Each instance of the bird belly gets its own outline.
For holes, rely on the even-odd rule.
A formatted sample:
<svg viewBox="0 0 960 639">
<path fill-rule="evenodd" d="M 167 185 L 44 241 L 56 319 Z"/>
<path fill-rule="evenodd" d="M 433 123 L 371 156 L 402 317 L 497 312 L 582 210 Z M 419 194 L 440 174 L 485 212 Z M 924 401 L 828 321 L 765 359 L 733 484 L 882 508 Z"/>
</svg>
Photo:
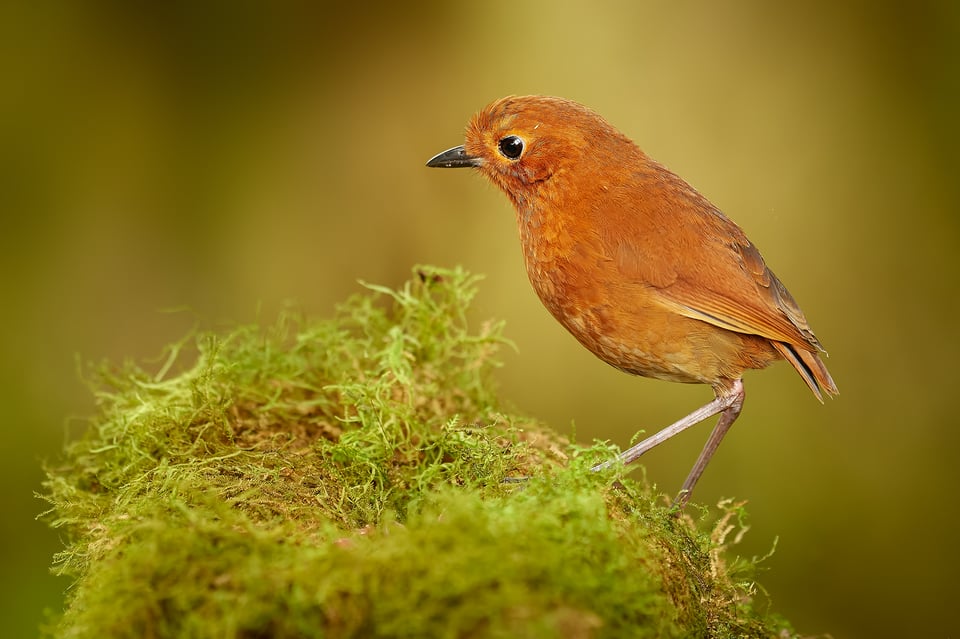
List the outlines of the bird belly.
<svg viewBox="0 0 960 639">
<path fill-rule="evenodd" d="M 681 383 L 703 383 L 715 386 L 740 377 L 745 369 L 763 367 L 779 357 L 767 339 L 757 336 L 738 333 L 695 319 L 682 316 L 658 303 L 656 289 L 642 283 L 624 282 L 616 272 L 606 273 L 604 269 L 591 269 L 591 275 L 575 270 L 570 263 L 555 260 L 549 267 L 528 261 L 528 275 L 539 297 L 550 313 L 585 347 L 604 362 L 631 374 Z"/>
</svg>

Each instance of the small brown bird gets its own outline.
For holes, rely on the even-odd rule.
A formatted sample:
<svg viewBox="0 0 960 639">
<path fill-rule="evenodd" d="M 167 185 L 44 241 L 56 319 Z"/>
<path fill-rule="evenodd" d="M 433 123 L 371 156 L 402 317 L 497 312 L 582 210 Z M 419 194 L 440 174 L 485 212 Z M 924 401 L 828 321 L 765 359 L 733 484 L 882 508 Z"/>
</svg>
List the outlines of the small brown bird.
<svg viewBox="0 0 960 639">
<path fill-rule="evenodd" d="M 548 311 L 584 346 L 603 361 L 628 373 L 676 382 L 710 384 L 716 399 L 619 455 L 624 465 L 681 431 L 718 413 L 720 418 L 683 485 L 676 502 L 682 508 L 723 437 L 739 415 L 744 398 L 743 373 L 782 358 L 790 362 L 817 398 L 839 392 L 818 353 L 822 348 L 797 303 L 740 228 L 685 181 L 643 153 L 637 145 L 588 108 L 566 99 L 540 96 L 512 96 L 495 101 L 476 114 L 467 127 L 465 144 L 442 152 L 426 162 L 428 167 L 475 167 L 503 191 L 514 205 L 529 280 Z"/>
</svg>

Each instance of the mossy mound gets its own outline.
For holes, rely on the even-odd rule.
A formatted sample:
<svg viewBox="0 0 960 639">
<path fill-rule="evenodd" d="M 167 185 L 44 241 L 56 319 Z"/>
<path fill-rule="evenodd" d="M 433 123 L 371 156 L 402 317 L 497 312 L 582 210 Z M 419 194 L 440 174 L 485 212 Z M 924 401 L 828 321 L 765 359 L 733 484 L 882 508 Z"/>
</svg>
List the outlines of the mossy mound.
<svg viewBox="0 0 960 639">
<path fill-rule="evenodd" d="M 465 316 L 477 279 L 461 271 L 422 267 L 396 292 L 375 286 L 343 305 L 332 320 L 310 320 L 288 312 L 272 328 L 240 327 L 225 335 L 192 337 L 173 346 L 155 374 L 133 364 L 99 367 L 94 387 L 100 408 L 83 437 L 68 446 L 63 460 L 49 467 L 45 498 L 53 505 L 46 517 L 66 533 L 67 547 L 56 558 L 56 570 L 74 579 L 64 614 L 47 631 L 55 637 L 657 637 L 790 636 L 789 627 L 756 604 L 752 562 L 726 559 L 725 541 L 743 511 L 731 505 L 698 522 L 670 511 L 667 501 L 645 484 L 621 477 L 622 468 L 594 474 L 589 465 L 614 453 L 606 445 L 580 449 L 534 421 L 502 411 L 489 381 L 497 350 L 504 342 L 498 322 L 470 331 Z M 503 482 L 510 476 L 530 476 L 526 482 Z"/>
</svg>

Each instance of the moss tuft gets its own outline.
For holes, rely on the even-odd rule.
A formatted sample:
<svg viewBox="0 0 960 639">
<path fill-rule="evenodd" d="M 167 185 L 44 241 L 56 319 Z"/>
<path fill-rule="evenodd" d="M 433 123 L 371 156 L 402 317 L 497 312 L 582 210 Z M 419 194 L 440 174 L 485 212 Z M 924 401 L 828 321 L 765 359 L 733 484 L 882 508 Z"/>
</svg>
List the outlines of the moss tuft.
<svg viewBox="0 0 960 639">
<path fill-rule="evenodd" d="M 99 366 L 92 378 L 99 409 L 82 438 L 68 445 L 63 459 L 47 468 L 48 521 L 65 532 L 67 546 L 55 559 L 55 570 L 74 579 L 63 616 L 47 630 L 54 637 L 549 637 L 791 636 L 789 626 L 756 603 L 755 561 L 726 560 L 728 540 L 743 516 L 742 504 L 725 504 L 699 521 L 671 514 L 666 501 L 646 484 L 620 477 L 621 469 L 592 474 L 589 464 L 612 453 L 609 446 L 577 447 L 533 420 L 503 411 L 490 382 L 497 349 L 505 343 L 498 321 L 470 329 L 465 316 L 478 279 L 460 270 L 419 267 L 399 291 L 372 285 L 340 307 L 332 319 L 314 320 L 286 311 L 270 329 L 244 325 L 224 335 L 191 336 L 169 348 L 156 373 L 135 364 Z M 523 483 L 504 483 L 511 475 L 532 477 Z"/>
</svg>

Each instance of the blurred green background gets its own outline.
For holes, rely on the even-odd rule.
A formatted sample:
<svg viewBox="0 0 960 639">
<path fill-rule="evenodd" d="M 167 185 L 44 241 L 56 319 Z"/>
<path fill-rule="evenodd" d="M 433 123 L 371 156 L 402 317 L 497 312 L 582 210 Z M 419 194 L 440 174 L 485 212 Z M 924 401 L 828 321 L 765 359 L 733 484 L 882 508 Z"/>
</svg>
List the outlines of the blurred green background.
<svg viewBox="0 0 960 639">
<path fill-rule="evenodd" d="M 709 389 L 631 378 L 604 365 L 578 346 L 541 308 L 524 275 L 512 213 L 506 199 L 474 174 L 424 169 L 428 157 L 459 142 L 470 114 L 503 94 L 546 93 L 585 102 L 697 187 L 743 227 L 799 301 L 832 357 L 827 361 L 842 393 L 821 407 L 787 365 L 748 375 L 746 409 L 699 486 L 697 499 L 710 504 L 725 495 L 748 499 L 752 528 L 739 552 L 762 555 L 780 539 L 762 580 L 778 609 L 806 633 L 830 633 L 833 637 L 946 636 L 955 630 L 958 558 L 956 368 L 958 357 L 958 212 L 960 208 L 960 17 L 956 2 L 849 3 L 575 2 L 325 4 L 316 2 L 6 3 L 0 9 L 0 263 L 2 270 L 3 516 L 0 520 L 1 612 L 5 636 L 30 636 L 69 584 L 47 573 L 58 535 L 37 521 L 40 460 L 52 458 L 94 403 L 77 375 L 77 360 L 150 358 L 194 325 L 209 328 L 256 320 L 271 322 L 284 299 L 298 299 L 311 314 L 326 315 L 364 279 L 395 286 L 414 263 L 457 264 L 485 274 L 474 317 L 503 317 L 520 352 L 504 352 L 503 394 L 520 409 L 586 441 L 604 437 L 625 446 L 637 429 L 654 430 L 708 400 Z M 678 488 L 709 431 L 703 425 L 646 456 L 647 474 L 668 492 Z"/>
</svg>

